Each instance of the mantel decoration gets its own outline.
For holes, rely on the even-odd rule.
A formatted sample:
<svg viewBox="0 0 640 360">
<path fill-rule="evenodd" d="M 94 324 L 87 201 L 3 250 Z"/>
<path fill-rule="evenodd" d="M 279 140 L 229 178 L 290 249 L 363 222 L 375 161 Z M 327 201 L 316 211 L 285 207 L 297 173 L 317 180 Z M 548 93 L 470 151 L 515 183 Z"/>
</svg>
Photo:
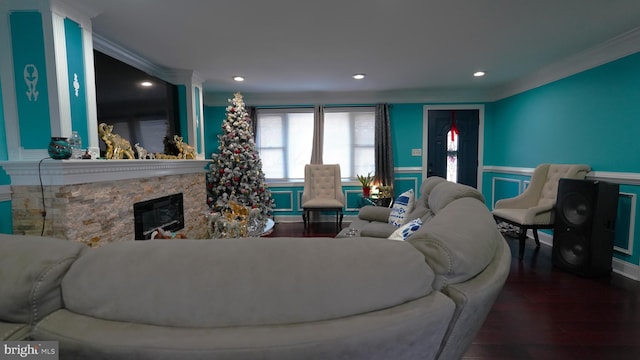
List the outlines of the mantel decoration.
<svg viewBox="0 0 640 360">
<path fill-rule="evenodd" d="M 228 222 L 226 228 L 231 229 L 234 221 L 238 222 L 238 217 L 247 216 L 243 214 L 238 214 L 239 209 L 234 210 L 232 206 L 240 205 L 248 209 L 249 217 L 256 224 L 248 224 L 257 227 L 260 231 L 264 228 L 268 218 L 272 212 L 274 202 L 267 186 L 260 158 L 256 148 L 250 119 L 246 110 L 242 95 L 236 92 L 233 99 L 229 99 L 230 104 L 226 109 L 226 117 L 222 124 L 222 133 L 218 135 L 219 144 L 217 153 L 212 154 L 212 158 L 207 175 L 208 203 L 216 222 Z M 225 237 L 233 237 L 238 231 L 230 230 L 225 233 L 221 231 L 215 234 Z M 225 214 L 232 213 L 231 218 Z"/>
<path fill-rule="evenodd" d="M 52 137 L 47 149 L 50 157 L 54 159 L 67 159 L 71 157 L 72 151 L 66 137 Z"/>
<path fill-rule="evenodd" d="M 149 153 L 138 143 L 134 144 L 138 159 L 195 159 L 196 155 L 195 148 L 183 142 L 183 138 L 177 134 L 172 136 L 166 136 L 163 141 L 164 143 L 164 153 Z M 101 123 L 98 127 L 99 136 L 104 142 L 106 147 L 106 151 L 105 155 L 106 159 L 136 159 L 135 154 L 131 146 L 130 142 L 119 135 L 113 133 L 113 125 L 109 125 L 105 123 Z"/>
<path fill-rule="evenodd" d="M 374 180 L 374 176 L 373 176 L 370 171 L 367 175 L 357 175 L 357 180 L 361 183 L 364 197 L 368 197 L 370 196 L 371 186 Z"/>
</svg>

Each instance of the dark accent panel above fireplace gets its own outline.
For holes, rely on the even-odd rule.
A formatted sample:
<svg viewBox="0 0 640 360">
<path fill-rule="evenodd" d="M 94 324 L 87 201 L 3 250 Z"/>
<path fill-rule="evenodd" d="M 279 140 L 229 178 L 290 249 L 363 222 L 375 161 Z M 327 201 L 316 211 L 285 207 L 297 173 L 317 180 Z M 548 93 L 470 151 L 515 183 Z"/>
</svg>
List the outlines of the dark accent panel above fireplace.
<svg viewBox="0 0 640 360">
<path fill-rule="evenodd" d="M 150 239 L 154 230 L 161 228 L 166 231 L 176 231 L 184 228 L 183 194 L 180 193 L 136 203 L 133 205 L 134 209 L 135 235 L 135 240 L 145 240 Z"/>
</svg>

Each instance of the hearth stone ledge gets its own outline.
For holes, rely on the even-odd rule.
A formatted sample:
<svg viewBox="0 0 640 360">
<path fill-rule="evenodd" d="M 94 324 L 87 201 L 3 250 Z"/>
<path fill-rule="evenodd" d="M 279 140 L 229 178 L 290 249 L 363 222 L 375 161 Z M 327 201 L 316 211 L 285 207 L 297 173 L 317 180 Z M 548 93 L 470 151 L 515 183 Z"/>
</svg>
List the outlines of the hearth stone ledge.
<svg viewBox="0 0 640 360">
<path fill-rule="evenodd" d="M 162 176 L 198 173 L 204 173 L 211 160 L 79 160 L 62 160 L 46 159 L 42 161 L 1 161 L 0 165 L 11 178 L 11 186 L 40 185 L 40 177 L 43 185 L 68 185 L 109 181 L 114 181 L 130 179 L 158 177 Z"/>
</svg>

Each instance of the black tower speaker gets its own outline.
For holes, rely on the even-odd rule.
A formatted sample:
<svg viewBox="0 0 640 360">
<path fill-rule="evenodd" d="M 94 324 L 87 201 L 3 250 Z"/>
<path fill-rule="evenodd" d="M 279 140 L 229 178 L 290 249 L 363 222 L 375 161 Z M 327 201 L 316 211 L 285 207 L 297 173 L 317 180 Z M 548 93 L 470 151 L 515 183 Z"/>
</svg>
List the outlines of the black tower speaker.
<svg viewBox="0 0 640 360">
<path fill-rule="evenodd" d="M 561 179 L 559 183 L 555 213 L 554 237 L 553 241 L 552 258 L 553 265 L 564 270 L 583 276 L 591 277 L 609 275 L 612 269 L 613 244 L 615 233 L 615 221 L 617 213 L 619 185 L 600 181 Z"/>
</svg>

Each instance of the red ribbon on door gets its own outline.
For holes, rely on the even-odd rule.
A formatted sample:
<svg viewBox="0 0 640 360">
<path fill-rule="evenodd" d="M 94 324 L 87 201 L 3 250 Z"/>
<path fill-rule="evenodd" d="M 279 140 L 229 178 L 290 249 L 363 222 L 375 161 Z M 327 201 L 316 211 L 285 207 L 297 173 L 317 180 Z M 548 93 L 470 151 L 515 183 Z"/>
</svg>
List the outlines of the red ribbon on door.
<svg viewBox="0 0 640 360">
<path fill-rule="evenodd" d="M 455 111 L 450 112 L 452 113 L 452 117 L 451 128 L 451 141 L 455 141 L 455 135 L 459 135 L 459 131 L 455 122 Z"/>
</svg>

